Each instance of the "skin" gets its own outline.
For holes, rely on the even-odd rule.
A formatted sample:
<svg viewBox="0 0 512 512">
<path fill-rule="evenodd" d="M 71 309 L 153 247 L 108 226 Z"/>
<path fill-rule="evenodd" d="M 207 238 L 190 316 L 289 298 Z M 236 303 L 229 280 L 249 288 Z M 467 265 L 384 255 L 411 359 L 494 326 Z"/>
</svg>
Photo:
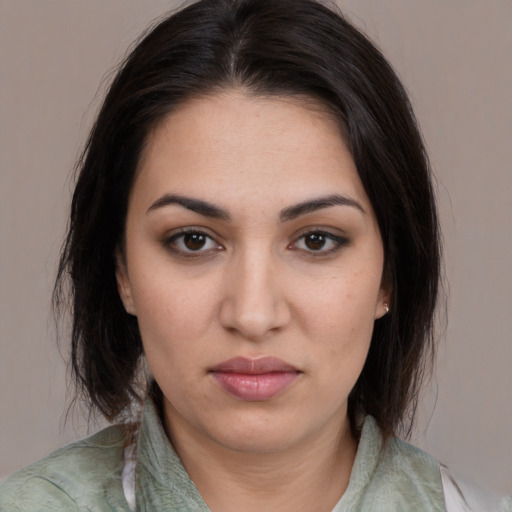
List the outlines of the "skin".
<svg viewBox="0 0 512 512">
<path fill-rule="evenodd" d="M 163 393 L 166 432 L 189 473 L 211 510 L 307 510 L 330 511 L 346 489 L 357 447 L 347 419 L 347 398 L 362 369 L 369 348 L 374 320 L 384 314 L 388 294 L 382 283 L 384 254 L 376 219 L 336 121 L 317 104 L 297 98 L 255 97 L 233 90 L 192 100 L 178 107 L 150 135 L 129 200 L 124 254 L 118 258 L 117 280 L 126 311 L 137 316 L 148 364 Z M 241 400 L 226 392 L 211 375 L 211 367 L 238 355 L 249 358 L 276 357 L 297 368 L 297 376 L 287 388 L 268 400 Z M 209 202 L 230 217 L 216 218 L 164 199 L 167 194 Z M 351 204 L 324 205 L 290 218 L 282 213 L 299 204 L 333 195 L 342 196 Z M 183 235 L 182 230 L 193 230 L 197 235 Z"/>
</svg>

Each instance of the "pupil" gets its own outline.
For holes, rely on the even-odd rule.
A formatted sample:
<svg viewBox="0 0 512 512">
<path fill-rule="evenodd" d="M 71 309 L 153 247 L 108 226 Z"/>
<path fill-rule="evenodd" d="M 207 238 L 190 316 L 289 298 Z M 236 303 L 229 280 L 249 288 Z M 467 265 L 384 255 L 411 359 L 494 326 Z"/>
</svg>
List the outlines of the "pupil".
<svg viewBox="0 0 512 512">
<path fill-rule="evenodd" d="M 198 250 L 202 248 L 205 244 L 206 238 L 203 234 L 197 233 L 190 234 L 186 234 L 184 237 L 184 242 L 186 247 L 190 250 Z"/>
<path fill-rule="evenodd" d="M 325 244 L 325 236 L 320 234 L 311 234 L 306 237 L 306 238 L 305 242 L 307 247 L 312 250 L 318 250 L 322 249 Z"/>
</svg>

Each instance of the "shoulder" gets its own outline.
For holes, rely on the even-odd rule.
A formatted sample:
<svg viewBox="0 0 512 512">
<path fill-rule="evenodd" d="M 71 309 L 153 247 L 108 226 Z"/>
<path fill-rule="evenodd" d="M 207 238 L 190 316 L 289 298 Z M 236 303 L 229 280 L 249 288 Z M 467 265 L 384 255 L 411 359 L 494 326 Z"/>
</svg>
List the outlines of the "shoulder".
<svg viewBox="0 0 512 512">
<path fill-rule="evenodd" d="M 433 457 L 422 450 L 399 439 L 393 438 L 384 449 L 383 468 L 387 472 L 391 472 L 408 499 L 417 499 L 421 496 L 428 502 L 435 503 L 437 508 L 429 508 L 429 510 L 445 510 L 449 512 L 512 512 L 511 508 L 512 502 L 507 498 L 501 498 L 485 490 L 454 476 L 447 467 L 440 463 Z M 413 507 L 415 511 L 421 507 Z"/>
<path fill-rule="evenodd" d="M 89 507 L 93 510 L 103 510 L 103 504 L 116 507 L 116 511 L 127 508 L 122 489 L 121 477 L 123 466 L 123 455 L 124 439 L 122 426 L 111 426 L 86 439 L 73 443 L 58 450 L 43 459 L 28 466 L 13 474 L 0 484 L 0 512 L 52 510 L 56 512 L 80 510 L 84 507 Z"/>
<path fill-rule="evenodd" d="M 512 512 L 512 497 L 508 498 L 502 497 L 492 493 L 488 490 L 477 486 L 472 483 L 454 475 L 447 467 L 441 464 L 441 474 L 448 512 L 454 511 L 461 512 Z"/>
</svg>

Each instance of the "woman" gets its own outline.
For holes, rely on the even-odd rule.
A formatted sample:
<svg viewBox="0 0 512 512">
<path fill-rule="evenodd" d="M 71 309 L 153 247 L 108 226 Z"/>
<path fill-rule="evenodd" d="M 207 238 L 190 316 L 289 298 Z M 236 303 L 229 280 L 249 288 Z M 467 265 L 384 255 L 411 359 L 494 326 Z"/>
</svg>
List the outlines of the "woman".
<svg viewBox="0 0 512 512">
<path fill-rule="evenodd" d="M 135 48 L 113 82 L 84 151 L 72 204 L 70 228 L 62 256 L 55 297 L 59 306 L 69 276 L 73 303 L 72 363 L 78 386 L 96 410 L 118 425 L 65 448 L 14 475 L 2 485 L 1 510 L 337 510 L 447 510 L 453 488 L 435 460 L 394 437 L 410 428 L 419 385 L 433 353 L 433 318 L 439 282 L 439 232 L 428 163 L 406 95 L 394 73 L 376 49 L 339 15 L 309 0 L 211 0 L 196 3 L 160 23 Z"/>
</svg>

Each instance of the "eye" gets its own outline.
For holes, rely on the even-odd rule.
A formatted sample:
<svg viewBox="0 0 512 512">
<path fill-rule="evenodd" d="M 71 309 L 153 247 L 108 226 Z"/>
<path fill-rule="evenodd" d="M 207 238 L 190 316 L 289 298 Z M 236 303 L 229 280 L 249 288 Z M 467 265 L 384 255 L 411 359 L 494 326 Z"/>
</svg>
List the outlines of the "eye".
<svg viewBox="0 0 512 512">
<path fill-rule="evenodd" d="M 315 230 L 303 234 L 291 245 L 291 249 L 303 251 L 310 253 L 318 253 L 323 255 L 335 252 L 348 242 L 346 238 L 335 234 L 319 230 Z"/>
<path fill-rule="evenodd" d="M 164 244 L 174 252 L 183 254 L 187 256 L 217 250 L 221 250 L 222 248 L 212 237 L 202 231 L 194 230 L 186 230 L 173 235 L 165 240 Z"/>
</svg>

